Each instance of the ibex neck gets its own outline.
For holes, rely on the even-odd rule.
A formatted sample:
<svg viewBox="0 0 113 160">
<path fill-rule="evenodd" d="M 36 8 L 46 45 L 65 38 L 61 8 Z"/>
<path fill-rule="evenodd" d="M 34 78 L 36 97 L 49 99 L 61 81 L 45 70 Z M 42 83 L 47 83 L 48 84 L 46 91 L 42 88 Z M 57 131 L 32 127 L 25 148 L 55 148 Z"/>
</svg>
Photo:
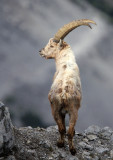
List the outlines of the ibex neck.
<svg viewBox="0 0 113 160">
<path fill-rule="evenodd" d="M 56 71 L 60 71 L 64 65 L 65 68 L 65 64 L 67 67 L 70 67 L 74 65 L 75 65 L 75 58 L 74 54 L 70 48 L 66 48 L 68 49 L 63 49 L 57 56 L 55 60 L 56 60 Z"/>
</svg>

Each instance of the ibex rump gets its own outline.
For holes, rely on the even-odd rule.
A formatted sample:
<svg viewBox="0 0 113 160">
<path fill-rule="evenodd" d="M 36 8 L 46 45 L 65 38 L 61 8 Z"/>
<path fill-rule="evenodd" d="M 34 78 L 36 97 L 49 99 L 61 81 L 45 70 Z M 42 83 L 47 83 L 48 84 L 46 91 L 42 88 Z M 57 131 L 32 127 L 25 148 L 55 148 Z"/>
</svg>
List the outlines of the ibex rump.
<svg viewBox="0 0 113 160">
<path fill-rule="evenodd" d="M 84 20 L 79 20 L 68 23 L 70 24 L 65 25 L 61 28 L 58 31 L 55 35 L 54 38 L 51 38 L 46 46 L 40 52 L 41 56 L 46 58 L 47 59 L 54 58 L 56 63 L 56 70 L 50 92 L 49 91 L 48 97 L 51 105 L 52 113 L 53 116 L 58 126 L 59 131 L 60 133 L 60 137 L 57 143 L 58 147 L 63 147 L 64 145 L 64 138 L 66 130 L 65 125 L 65 116 L 67 112 L 69 115 L 69 120 L 68 139 L 69 147 L 71 154 L 75 155 L 76 151 L 73 142 L 73 137 L 75 132 L 74 129 L 77 120 L 78 114 L 78 109 L 80 108 L 81 98 L 82 97 L 81 92 L 81 85 L 79 71 L 78 65 L 76 63 L 75 59 L 74 54 L 69 45 L 65 42 L 63 40 L 68 33 L 79 26 L 84 25 L 85 25 L 91 28 L 92 27 L 88 24 L 91 23 L 96 24 L 94 21 L 86 19 L 82 19 Z"/>
</svg>

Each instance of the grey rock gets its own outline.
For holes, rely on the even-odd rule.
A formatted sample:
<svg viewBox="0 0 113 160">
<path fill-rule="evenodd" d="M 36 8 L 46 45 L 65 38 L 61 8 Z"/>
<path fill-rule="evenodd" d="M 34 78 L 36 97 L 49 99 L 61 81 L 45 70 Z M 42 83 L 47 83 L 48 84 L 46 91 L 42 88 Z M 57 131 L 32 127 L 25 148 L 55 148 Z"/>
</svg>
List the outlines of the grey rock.
<svg viewBox="0 0 113 160">
<path fill-rule="evenodd" d="M 70 157 L 69 160 L 79 160 L 75 155 L 74 157 Z"/>
<path fill-rule="evenodd" d="M 88 152 L 84 151 L 82 155 L 82 158 L 86 160 L 99 160 L 99 158 L 98 157 L 93 155 L 93 156 L 92 158 L 92 154 L 91 154 Z"/>
<path fill-rule="evenodd" d="M 47 159 L 52 160 L 53 160 L 53 157 L 50 157 Z"/>
<path fill-rule="evenodd" d="M 29 129 L 32 129 L 32 127 L 30 126 L 26 127 Z"/>
<path fill-rule="evenodd" d="M 40 141 L 39 144 L 40 145 L 44 144 L 44 141 Z"/>
<path fill-rule="evenodd" d="M 28 149 L 27 151 L 29 155 L 30 154 L 35 157 L 36 157 L 37 154 L 35 150 Z"/>
<path fill-rule="evenodd" d="M 88 143 L 88 139 L 86 138 L 84 138 L 83 141 L 87 143 Z"/>
<path fill-rule="evenodd" d="M 84 156 L 89 156 L 90 154 L 90 153 L 86 151 L 85 150 L 82 154 L 82 156 L 86 155 Z"/>
<path fill-rule="evenodd" d="M 50 141 L 47 140 L 43 140 L 39 142 L 39 145 L 42 145 L 46 148 L 50 148 L 51 146 L 51 145 Z"/>
<path fill-rule="evenodd" d="M 91 159 L 93 160 L 99 160 L 99 157 L 95 156 L 95 157 Z"/>
<path fill-rule="evenodd" d="M 4 105 L 0 100 L 0 107 L 3 107 Z"/>
<path fill-rule="evenodd" d="M 84 142 L 80 142 L 79 145 L 84 148 L 87 144 Z"/>
<path fill-rule="evenodd" d="M 113 158 L 113 148 L 110 152 L 110 157 Z"/>
<path fill-rule="evenodd" d="M 60 152 L 62 158 L 65 158 L 66 157 L 66 153 L 62 151 L 63 152 Z"/>
<path fill-rule="evenodd" d="M 10 157 L 9 155 L 6 159 L 5 157 L 5 160 L 16 160 L 14 156 L 12 155 Z"/>
<path fill-rule="evenodd" d="M 32 142 L 29 140 L 27 140 L 27 144 L 30 144 Z"/>
<path fill-rule="evenodd" d="M 58 156 L 58 154 L 54 154 L 56 153 L 52 154 L 52 156 L 56 159 Z"/>
<path fill-rule="evenodd" d="M 0 149 L 2 149 L 3 143 L 3 135 L 0 135 Z"/>
<path fill-rule="evenodd" d="M 101 142 L 99 139 L 97 142 L 100 146 Z"/>
<path fill-rule="evenodd" d="M 86 159 L 84 160 L 92 160 L 91 156 L 86 156 L 82 158 Z"/>
<path fill-rule="evenodd" d="M 88 135 L 88 137 L 87 135 L 88 139 L 92 141 L 93 140 L 97 139 L 97 136 L 95 135 Z"/>
<path fill-rule="evenodd" d="M 110 139 L 111 136 L 113 132 L 111 128 L 109 127 L 105 127 L 101 130 L 101 134 L 102 136 L 108 138 L 106 139 Z"/>
<path fill-rule="evenodd" d="M 15 139 L 14 141 L 14 135 L 13 126 L 11 121 L 9 112 L 7 106 L 6 108 L 2 102 L 0 102 L 0 155 L 3 155 L 4 153 L 7 154 L 11 151 L 14 146 Z"/>
<path fill-rule="evenodd" d="M 97 153 L 102 154 L 108 152 L 110 150 L 108 148 L 98 147 L 97 146 L 96 151 Z"/>
<path fill-rule="evenodd" d="M 51 148 L 51 143 L 50 142 L 46 140 L 44 143 L 46 149 L 47 148 Z"/>
<path fill-rule="evenodd" d="M 79 145 L 83 148 L 91 151 L 92 149 L 93 151 L 93 147 L 91 145 L 87 144 L 84 142 L 80 142 Z"/>
<path fill-rule="evenodd" d="M 113 133 L 112 129 L 109 127 L 107 126 L 103 128 L 102 131 L 106 131 L 112 133 Z"/>
<path fill-rule="evenodd" d="M 111 141 L 113 141 L 113 133 L 110 138 Z"/>
<path fill-rule="evenodd" d="M 47 132 L 51 132 L 56 130 L 57 132 L 58 130 L 58 126 L 49 126 L 51 127 L 47 127 L 46 131 L 47 129 Z"/>
<path fill-rule="evenodd" d="M 90 154 L 89 152 L 85 151 L 82 153 L 82 158 L 85 159 L 91 159 Z"/>
<path fill-rule="evenodd" d="M 90 133 L 94 134 L 99 133 L 101 131 L 100 127 L 99 127 L 95 125 L 91 125 L 93 126 L 89 126 L 85 131 L 86 134 L 92 134 Z"/>
<path fill-rule="evenodd" d="M 89 145 L 86 145 L 85 148 L 86 149 L 90 151 L 94 150 L 93 149 L 93 146 Z"/>
</svg>

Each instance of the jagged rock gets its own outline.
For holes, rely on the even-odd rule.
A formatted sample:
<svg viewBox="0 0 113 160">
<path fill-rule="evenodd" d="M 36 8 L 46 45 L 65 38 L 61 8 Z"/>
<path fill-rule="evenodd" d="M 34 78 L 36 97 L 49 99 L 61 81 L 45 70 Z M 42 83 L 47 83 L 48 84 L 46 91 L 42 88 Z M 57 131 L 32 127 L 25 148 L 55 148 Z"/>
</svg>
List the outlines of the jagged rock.
<svg viewBox="0 0 113 160">
<path fill-rule="evenodd" d="M 91 145 L 87 144 L 84 142 L 80 142 L 79 145 L 83 148 L 91 151 L 92 149 L 93 151 L 93 147 Z"/>
<path fill-rule="evenodd" d="M 92 134 L 90 133 L 95 134 L 96 134 L 101 131 L 100 127 L 99 127 L 95 125 L 91 125 L 93 126 L 89 126 L 85 131 L 86 134 Z"/>
<path fill-rule="evenodd" d="M 110 149 L 106 148 L 99 146 L 101 147 L 97 147 L 96 149 L 97 153 L 102 154 L 108 152 L 109 150 Z"/>
<path fill-rule="evenodd" d="M 16 160 L 14 156 L 12 155 L 11 155 L 6 158 L 4 159 L 7 160 Z"/>
<path fill-rule="evenodd" d="M 88 143 L 88 140 L 89 139 L 85 138 L 82 140 L 86 143 Z"/>
<path fill-rule="evenodd" d="M 84 156 L 89 156 L 90 154 L 90 153 L 86 151 L 85 150 L 82 154 L 82 156 L 86 155 Z"/>
<path fill-rule="evenodd" d="M 68 160 L 79 160 L 76 156 L 74 157 L 72 157 Z"/>
<path fill-rule="evenodd" d="M 93 140 L 97 139 L 97 136 L 95 135 L 88 135 L 88 137 L 87 135 L 88 139 L 92 141 Z"/>
<path fill-rule="evenodd" d="M 113 150 L 111 150 L 110 153 L 110 157 L 113 158 Z"/>
<path fill-rule="evenodd" d="M 7 106 L 6 108 L 2 102 L 0 102 L 0 156 L 6 155 L 10 153 L 11 152 L 13 147 L 14 147 L 14 137 L 13 126 L 11 122 L 10 116 Z"/>
<path fill-rule="evenodd" d="M 112 144 L 113 142 L 113 135 L 112 133 L 111 138 Z"/>
<path fill-rule="evenodd" d="M 82 156 L 85 160 L 86 157 L 86 160 L 89 156 L 91 159 L 90 154 L 90 153 L 86 151 L 85 150 L 82 154 Z"/>
<path fill-rule="evenodd" d="M 104 127 L 101 131 L 101 136 L 103 136 L 103 138 L 110 139 L 111 139 L 111 137 L 113 133 L 112 129 L 109 127 Z"/>
<path fill-rule="evenodd" d="M 58 148 L 56 144 L 59 136 L 58 130 L 58 126 L 51 126 L 46 129 L 38 127 L 37 128 L 27 127 L 22 127 L 18 129 L 12 125 L 7 107 L 5 107 L 1 102 L 0 104 L 0 160 L 109 160 L 113 160 L 113 132 L 111 128 L 107 127 L 101 128 L 97 126 L 91 126 L 82 133 L 75 132 L 74 141 L 75 147 L 76 145 L 77 154 L 74 156 L 72 156 L 69 150 L 67 135 L 66 134 L 65 141 L 65 146 L 62 148 Z M 66 129 L 68 129 L 67 126 Z"/>
</svg>

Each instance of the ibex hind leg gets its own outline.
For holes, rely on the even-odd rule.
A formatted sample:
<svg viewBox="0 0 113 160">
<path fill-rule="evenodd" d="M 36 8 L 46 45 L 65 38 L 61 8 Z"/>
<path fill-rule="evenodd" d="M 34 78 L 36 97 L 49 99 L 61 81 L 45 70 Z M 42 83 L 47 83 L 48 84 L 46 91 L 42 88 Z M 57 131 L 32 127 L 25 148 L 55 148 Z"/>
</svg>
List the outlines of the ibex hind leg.
<svg viewBox="0 0 113 160">
<path fill-rule="evenodd" d="M 69 114 L 69 125 L 68 134 L 68 138 L 69 148 L 72 155 L 75 155 L 76 151 L 75 146 L 74 148 L 73 137 L 75 133 L 75 129 L 74 129 L 78 116 L 78 108 L 77 110 L 74 106 L 70 109 Z"/>
<path fill-rule="evenodd" d="M 66 131 L 65 124 L 65 115 L 63 115 L 60 113 L 56 111 L 54 114 L 54 118 L 58 126 L 59 134 L 60 132 L 60 137 L 58 141 L 57 142 L 57 146 L 59 147 L 63 147 L 64 145 L 64 140 Z"/>
<path fill-rule="evenodd" d="M 65 115 L 60 112 L 61 108 L 60 104 L 57 102 L 59 101 L 57 101 L 53 103 L 51 103 L 51 99 L 50 95 L 48 96 L 51 106 L 52 114 L 58 126 L 59 134 L 60 132 L 60 137 L 57 143 L 58 148 L 59 147 L 63 147 L 64 145 L 64 140 L 66 131 L 65 122 Z"/>
</svg>

